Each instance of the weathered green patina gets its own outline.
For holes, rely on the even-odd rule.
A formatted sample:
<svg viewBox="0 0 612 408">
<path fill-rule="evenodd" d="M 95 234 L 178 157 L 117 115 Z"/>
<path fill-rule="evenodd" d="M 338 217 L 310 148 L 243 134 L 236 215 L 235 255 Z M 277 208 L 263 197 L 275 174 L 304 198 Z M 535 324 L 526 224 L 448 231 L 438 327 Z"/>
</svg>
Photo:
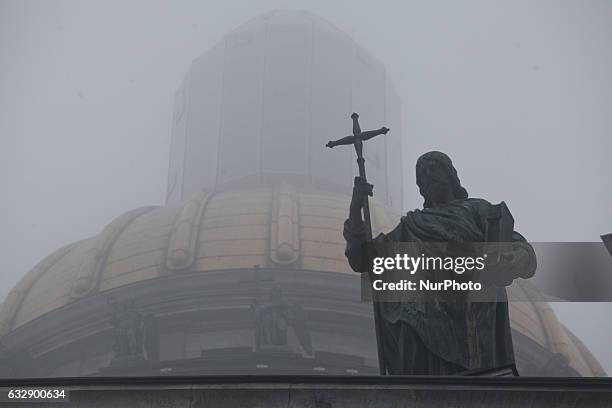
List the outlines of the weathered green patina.
<svg viewBox="0 0 612 408">
<path fill-rule="evenodd" d="M 451 374 L 469 370 L 492 368 L 514 363 L 514 358 L 505 287 L 501 284 L 496 290 L 494 302 L 449 301 L 438 294 L 431 294 L 436 298 L 421 302 L 388 302 L 380 303 L 382 318 L 382 331 L 381 335 L 387 369 L 390 374 Z M 467 243 L 487 242 L 487 223 L 492 205 L 484 199 L 469 198 L 466 189 L 462 187 L 453 164 L 448 156 L 440 152 L 429 152 L 420 157 L 417 163 L 417 184 L 425 201 L 423 209 L 411 211 L 404 215 L 395 229 L 374 239 L 374 243 L 397 242 L 415 242 L 427 256 L 444 256 L 449 254 L 440 253 L 442 246 L 429 243 L 448 243 L 445 250 Z M 372 194 L 372 185 L 356 177 L 349 217 L 344 224 L 344 235 L 347 243 L 346 254 L 352 269 L 362 272 L 368 270 L 373 252 L 365 250 L 366 234 L 360 206 L 366 196 Z M 512 232 L 510 240 L 522 243 L 509 256 L 515 270 L 521 270 L 521 278 L 533 275 L 536 263 L 533 249 L 518 232 Z"/>
</svg>

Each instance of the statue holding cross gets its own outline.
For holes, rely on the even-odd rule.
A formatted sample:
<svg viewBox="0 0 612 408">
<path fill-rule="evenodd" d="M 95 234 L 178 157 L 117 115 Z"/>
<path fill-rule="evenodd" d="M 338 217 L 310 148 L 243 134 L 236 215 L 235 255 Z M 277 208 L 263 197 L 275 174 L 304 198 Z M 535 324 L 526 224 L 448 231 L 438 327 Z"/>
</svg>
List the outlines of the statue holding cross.
<svg viewBox="0 0 612 408">
<path fill-rule="evenodd" d="M 418 160 L 416 166 L 417 185 L 424 200 L 423 208 L 409 211 L 392 231 L 372 237 L 368 199 L 373 193 L 373 186 L 367 182 L 363 154 L 363 142 L 390 130 L 385 127 L 375 130 L 362 132 L 358 122 L 358 115 L 353 112 L 353 135 L 327 143 L 326 147 L 353 144 L 356 150 L 360 176 L 355 178 L 348 219 L 344 222 L 345 254 L 353 271 L 371 273 L 371 261 L 376 244 L 399 242 L 417 243 L 420 248 L 435 247 L 427 244 L 432 242 L 449 244 L 511 242 L 511 253 L 504 253 L 503 259 L 510 259 L 510 271 L 518 271 L 518 275 L 509 277 L 492 292 L 495 301 L 479 302 L 448 302 L 441 299 L 425 302 L 373 302 L 380 374 L 423 375 L 442 375 L 468 373 L 491 370 L 514 365 L 514 358 L 505 285 L 516 277 L 528 278 L 535 273 L 536 263 L 534 250 L 514 228 L 514 221 L 504 202 L 494 205 L 483 199 L 469 197 L 466 189 L 462 186 L 452 161 L 446 154 L 436 151 L 425 153 Z"/>
<path fill-rule="evenodd" d="M 360 116 L 356 113 L 352 113 L 351 118 L 353 122 L 353 135 L 342 138 L 335 141 L 330 141 L 325 145 L 330 148 L 341 145 L 353 145 L 357 155 L 357 160 L 359 172 L 359 178 L 360 182 L 367 183 L 365 168 L 365 160 L 363 156 L 363 142 L 382 134 L 387 134 L 390 129 L 383 126 L 380 129 L 362 132 L 358 120 Z M 369 208 L 367 197 L 366 196 L 361 205 L 363 209 L 368 238 L 371 241 L 372 235 Z"/>
<path fill-rule="evenodd" d="M 352 113 L 351 118 L 353 122 L 353 135 L 345 137 L 335 141 L 330 141 L 325 145 L 330 148 L 337 146 L 353 144 L 357 155 L 357 160 L 359 172 L 359 176 L 355 181 L 370 187 L 369 193 L 358 200 L 354 200 L 355 204 L 351 211 L 357 211 L 361 214 L 362 209 L 365 222 L 365 238 L 367 242 L 372 242 L 372 231 L 369 206 L 368 197 L 372 195 L 372 186 L 367 183 L 365 167 L 365 160 L 363 156 L 363 142 L 382 134 L 387 134 L 390 129 L 383 126 L 380 129 L 362 132 L 358 121 L 359 115 L 356 113 Z M 386 374 L 384 350 L 382 346 L 381 331 L 380 312 L 378 303 L 373 302 L 373 307 L 379 365 L 379 371 L 382 376 Z"/>
</svg>

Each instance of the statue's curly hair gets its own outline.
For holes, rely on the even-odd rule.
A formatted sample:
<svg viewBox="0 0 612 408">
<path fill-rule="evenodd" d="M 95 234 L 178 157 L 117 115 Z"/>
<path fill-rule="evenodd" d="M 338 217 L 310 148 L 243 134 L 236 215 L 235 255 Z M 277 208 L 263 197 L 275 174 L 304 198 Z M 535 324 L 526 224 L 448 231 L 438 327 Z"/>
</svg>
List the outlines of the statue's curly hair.
<svg viewBox="0 0 612 408">
<path fill-rule="evenodd" d="M 437 162 L 445 168 L 450 177 L 452 185 L 453 195 L 455 199 L 463 199 L 468 198 L 468 192 L 461 184 L 456 170 L 449 156 L 444 153 L 437 151 L 432 151 L 425 153 L 418 158 L 416 165 L 416 180 L 420 193 L 424 198 L 423 208 L 429 208 L 433 205 L 425 195 L 423 183 L 423 162 L 427 160 L 432 160 Z"/>
</svg>

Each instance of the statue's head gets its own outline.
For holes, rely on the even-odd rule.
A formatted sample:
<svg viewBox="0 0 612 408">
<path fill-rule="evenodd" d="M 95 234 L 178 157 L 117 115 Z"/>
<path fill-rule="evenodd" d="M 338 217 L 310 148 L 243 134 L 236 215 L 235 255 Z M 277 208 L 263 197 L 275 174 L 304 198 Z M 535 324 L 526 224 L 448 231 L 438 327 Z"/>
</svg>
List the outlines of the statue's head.
<svg viewBox="0 0 612 408">
<path fill-rule="evenodd" d="M 430 208 L 436 203 L 444 203 L 456 199 L 464 199 L 468 197 L 466 189 L 462 187 L 456 171 L 450 158 L 444 153 L 437 151 L 432 151 L 421 155 L 417 161 L 416 168 L 416 180 L 420 193 L 424 199 L 424 208 Z"/>
</svg>

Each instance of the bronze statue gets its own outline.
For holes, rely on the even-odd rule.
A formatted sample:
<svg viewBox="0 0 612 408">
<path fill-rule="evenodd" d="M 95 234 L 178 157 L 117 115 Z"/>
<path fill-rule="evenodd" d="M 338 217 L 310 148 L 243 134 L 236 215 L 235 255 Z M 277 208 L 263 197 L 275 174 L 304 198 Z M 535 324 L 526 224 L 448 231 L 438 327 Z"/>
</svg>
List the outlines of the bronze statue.
<svg viewBox="0 0 612 408">
<path fill-rule="evenodd" d="M 514 277 L 532 277 L 536 267 L 535 252 L 521 235 L 513 230 L 513 219 L 504 203 L 494 206 L 484 199 L 469 198 L 467 191 L 462 185 L 450 158 L 443 153 L 435 151 L 421 155 L 416 164 L 417 184 L 424 199 L 423 209 L 408 212 L 393 231 L 372 239 L 367 196 L 373 196 L 373 185 L 367 183 L 362 153 L 363 141 L 380 134 L 386 134 L 389 129 L 384 127 L 377 131 L 361 132 L 357 114 L 352 114 L 354 135 L 327 144 L 328 148 L 345 144 L 355 144 L 360 176 L 355 179 L 349 214 L 344 226 L 344 235 L 347 244 L 345 253 L 352 268 L 358 272 L 370 272 L 373 247 L 367 243 L 402 242 L 441 242 L 461 244 L 466 242 L 513 241 L 512 246 L 502 246 L 508 253 L 497 254 L 497 263 L 502 258 L 506 272 L 513 271 L 514 275 L 502 277 L 503 283 L 493 287 L 495 300 L 490 302 L 446 302 L 442 300 L 427 302 L 374 302 L 374 309 L 381 374 L 428 375 L 441 375 L 492 369 L 514 364 L 514 359 L 505 287 Z"/>
<path fill-rule="evenodd" d="M 382 329 L 381 337 L 386 359 L 385 364 L 390 374 L 436 375 L 453 374 L 469 370 L 488 369 L 514 364 L 514 358 L 505 289 L 502 285 L 496 293 L 497 302 L 428 302 L 380 303 Z M 378 236 L 374 241 L 421 242 L 487 242 L 487 220 L 493 206 L 487 200 L 468 197 L 467 190 L 462 186 L 450 158 L 443 153 L 434 151 L 421 155 L 416 164 L 417 184 L 424 199 L 423 209 L 408 212 L 393 231 Z M 349 217 L 345 222 L 344 235 L 347 243 L 346 255 L 352 268 L 356 271 L 364 271 L 370 266 L 363 250 L 363 244 L 366 239 L 365 226 L 362 217 L 362 204 L 368 195 L 372 195 L 373 187 L 361 178 L 356 177 Z M 511 240 L 520 243 L 507 258 L 512 260 L 514 270 L 520 270 L 521 278 L 534 275 L 536 264 L 533 249 L 518 232 L 511 232 Z"/>
<path fill-rule="evenodd" d="M 302 307 L 295 303 L 286 301 L 283 297 L 281 288 L 278 285 L 271 288 L 268 301 L 260 305 L 256 298 L 251 306 L 254 313 L 255 321 L 255 351 L 278 351 L 284 349 L 288 349 L 288 329 L 292 328 L 302 348 L 307 355 L 312 355 L 312 346 L 305 313 Z"/>
<path fill-rule="evenodd" d="M 144 327 L 142 315 L 134 308 L 133 301 L 125 301 L 115 306 L 115 309 L 112 320 L 114 329 L 115 339 L 113 348 L 115 353 L 115 358 L 128 358 L 144 359 L 144 350 L 143 346 L 144 334 Z"/>
<path fill-rule="evenodd" d="M 127 300 L 120 302 L 113 302 L 114 310 L 112 320 L 114 332 L 114 340 L 113 349 L 115 353 L 114 358 L 114 362 L 156 361 L 159 359 L 159 335 L 157 319 L 154 315 L 149 313 L 144 315 L 136 309 L 134 302 L 131 300 Z"/>
</svg>

